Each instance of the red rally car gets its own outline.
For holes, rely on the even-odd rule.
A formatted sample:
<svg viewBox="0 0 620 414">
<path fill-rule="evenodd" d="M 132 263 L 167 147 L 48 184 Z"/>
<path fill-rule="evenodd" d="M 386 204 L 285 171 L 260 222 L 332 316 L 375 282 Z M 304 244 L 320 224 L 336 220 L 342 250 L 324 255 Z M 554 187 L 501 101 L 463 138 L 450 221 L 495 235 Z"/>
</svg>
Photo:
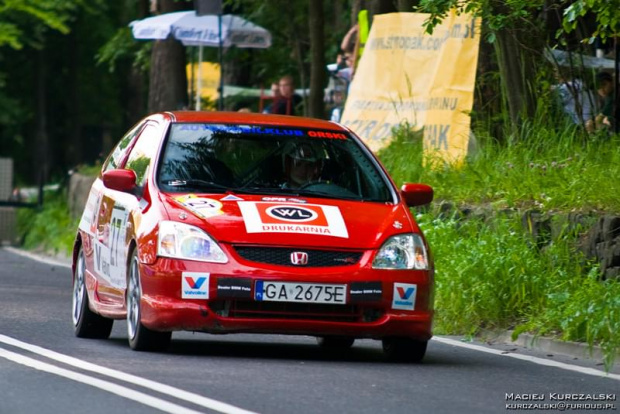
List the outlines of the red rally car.
<svg viewBox="0 0 620 414">
<path fill-rule="evenodd" d="M 408 208 L 432 202 L 433 190 L 424 184 L 404 184 L 399 191 L 377 159 L 351 130 L 332 122 L 296 117 L 235 113 L 167 112 L 150 115 L 131 129 L 112 151 L 93 185 L 80 222 L 73 253 L 73 285 L 72 318 L 77 337 L 108 338 L 114 319 L 127 319 L 129 346 L 136 350 L 163 350 L 169 345 L 172 332 L 182 330 L 212 333 L 272 333 L 316 336 L 323 347 L 348 348 L 357 337 L 382 340 L 386 355 L 395 360 L 421 361 L 431 334 L 433 311 L 433 262 L 425 239 Z"/>
</svg>

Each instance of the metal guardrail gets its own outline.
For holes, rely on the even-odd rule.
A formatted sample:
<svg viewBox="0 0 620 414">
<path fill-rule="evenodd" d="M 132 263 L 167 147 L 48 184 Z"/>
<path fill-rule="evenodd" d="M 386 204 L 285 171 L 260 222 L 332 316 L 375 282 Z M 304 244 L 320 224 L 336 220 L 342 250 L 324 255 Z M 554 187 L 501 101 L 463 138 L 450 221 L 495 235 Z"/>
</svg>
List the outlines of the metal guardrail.
<svg viewBox="0 0 620 414">
<path fill-rule="evenodd" d="M 27 190 L 20 190 L 13 187 L 13 172 L 14 162 L 12 158 L 0 157 L 0 207 L 29 208 L 37 208 L 43 205 L 43 187 L 41 183 L 37 187 Z M 37 196 L 37 201 L 22 201 L 25 200 L 33 200 L 35 193 Z"/>
<path fill-rule="evenodd" d="M 0 207 L 6 207 L 27 208 L 37 208 L 41 206 L 43 204 L 40 202 L 33 203 L 14 201 L 0 201 Z"/>
<path fill-rule="evenodd" d="M 43 190 L 42 179 L 38 187 L 26 190 L 21 190 L 13 187 L 13 159 L 9 158 L 0 157 L 0 246 L 8 244 L 13 244 L 17 242 L 17 208 L 38 208 L 42 206 L 43 200 Z M 32 201 L 36 194 L 37 201 Z"/>
</svg>

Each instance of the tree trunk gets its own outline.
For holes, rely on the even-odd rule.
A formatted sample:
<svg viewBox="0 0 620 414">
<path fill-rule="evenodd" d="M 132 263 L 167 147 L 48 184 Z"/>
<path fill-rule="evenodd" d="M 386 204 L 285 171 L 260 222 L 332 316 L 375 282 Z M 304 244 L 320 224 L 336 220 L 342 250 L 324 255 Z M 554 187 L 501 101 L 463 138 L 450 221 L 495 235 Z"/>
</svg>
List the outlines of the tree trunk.
<svg viewBox="0 0 620 414">
<path fill-rule="evenodd" d="M 419 0 L 398 0 L 397 3 L 397 8 L 399 12 L 414 12 L 413 8 L 419 5 Z"/>
<path fill-rule="evenodd" d="M 301 38 L 298 34 L 300 27 L 296 26 L 295 22 L 292 18 L 287 20 L 287 31 L 289 35 L 291 48 L 292 48 L 292 58 L 296 61 L 299 71 L 299 78 L 300 82 L 299 87 L 304 90 L 308 87 L 307 80 L 306 66 L 304 62 L 305 55 L 303 51 Z M 281 4 L 285 16 L 295 16 L 295 8 L 293 2 L 287 0 L 283 0 L 278 4 Z M 304 91 L 302 96 L 303 100 L 303 111 L 304 116 L 308 116 L 308 97 Z"/>
<path fill-rule="evenodd" d="M 169 39 L 162 41 L 156 41 L 152 51 L 151 62 L 150 81 L 149 100 L 148 109 L 150 113 L 167 110 L 177 110 L 186 107 L 188 103 L 187 90 L 187 81 L 185 69 L 185 49 L 181 43 L 174 39 Z"/>
<path fill-rule="evenodd" d="M 33 147 L 34 155 L 34 165 L 32 169 L 35 178 L 40 186 L 46 183 L 49 178 L 53 155 L 49 149 L 49 132 L 47 128 L 47 96 L 46 94 L 47 84 L 46 80 L 47 76 L 47 61 L 44 48 L 35 52 L 36 56 L 36 121 L 35 144 Z"/>
<path fill-rule="evenodd" d="M 129 65 L 127 78 L 126 79 L 127 85 L 123 102 L 126 106 L 124 124 L 128 128 L 144 116 L 147 109 L 145 99 L 146 73 L 133 65 Z M 139 0 L 138 5 L 138 12 L 137 19 L 142 19 L 146 17 L 148 13 L 149 4 L 148 0 Z M 102 153 L 106 154 L 113 148 L 104 145 L 102 149 Z M 130 0 L 126 0 L 128 3 Z"/>
<path fill-rule="evenodd" d="M 351 10 L 351 26 L 354 26 L 358 21 L 358 16 L 360 11 L 366 8 L 366 1 L 362 0 L 354 0 L 352 1 Z"/>
<path fill-rule="evenodd" d="M 75 166 L 83 161 L 82 128 L 82 122 L 80 98 L 79 87 L 79 50 L 80 44 L 74 30 L 66 37 L 70 48 L 68 64 L 69 80 L 69 85 L 67 85 L 67 90 L 69 99 L 68 104 L 69 131 L 67 131 L 69 136 L 67 153 L 65 162 L 71 167 Z"/>
<path fill-rule="evenodd" d="M 326 14 L 331 15 L 331 19 L 326 24 L 334 28 L 333 32 L 337 33 L 342 32 L 346 32 L 351 25 L 346 21 L 343 18 L 345 11 L 344 3 L 336 1 L 331 3 L 331 13 Z"/>
<path fill-rule="evenodd" d="M 324 31 L 324 18 L 323 1 L 309 0 L 309 29 L 311 61 L 310 80 L 309 117 L 324 118 L 324 89 L 326 81 Z"/>
<path fill-rule="evenodd" d="M 163 41 L 156 41 L 153 47 L 151 58 L 151 67 L 150 71 L 148 109 L 149 113 L 167 110 L 176 110 L 186 108 L 188 104 L 185 47 L 179 42 L 171 37 Z M 163 13 L 167 13 L 185 9 L 185 4 L 171 0 L 160 0 L 159 9 Z"/>
<path fill-rule="evenodd" d="M 397 10 L 393 0 L 371 0 L 366 2 L 367 3 L 369 24 L 372 25 L 374 15 L 381 14 L 396 12 Z"/>
<path fill-rule="evenodd" d="M 523 44 L 517 36 L 518 29 L 501 29 L 497 34 L 497 40 L 495 48 L 497 56 L 503 92 L 508 107 L 512 129 L 515 133 L 523 120 L 532 117 L 535 112 L 535 107 L 536 101 L 533 93 L 534 88 L 531 83 L 534 79 L 534 70 L 532 53 L 530 53 L 523 48 Z"/>
</svg>

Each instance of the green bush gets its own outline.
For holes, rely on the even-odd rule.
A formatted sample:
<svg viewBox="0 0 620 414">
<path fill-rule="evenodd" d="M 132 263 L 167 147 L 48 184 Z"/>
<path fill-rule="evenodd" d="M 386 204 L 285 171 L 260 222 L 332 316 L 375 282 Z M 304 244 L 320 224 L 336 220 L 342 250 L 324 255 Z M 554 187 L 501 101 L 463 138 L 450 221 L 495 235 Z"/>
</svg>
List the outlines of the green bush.
<svg viewBox="0 0 620 414">
<path fill-rule="evenodd" d="M 70 217 L 67 201 L 67 196 L 65 188 L 54 192 L 45 194 L 43 206 L 41 209 L 21 209 L 18 213 L 18 232 L 24 248 L 31 250 L 39 250 L 48 253 L 70 256 L 79 220 Z"/>
<path fill-rule="evenodd" d="M 611 178 L 620 176 L 620 136 L 592 136 L 585 138 L 580 130 L 571 125 L 551 128 L 543 125 L 524 125 L 519 137 L 507 143 L 499 143 L 489 137 L 482 135 L 478 138 L 479 146 L 477 153 L 470 155 L 462 166 L 454 166 L 439 164 L 428 155 L 422 156 L 421 132 L 414 132 L 406 124 L 394 131 L 394 140 L 389 147 L 380 151 L 378 155 L 398 185 L 404 182 L 423 182 L 433 186 L 438 199 L 471 204 L 491 203 L 499 208 L 506 207 L 536 207 L 544 210 L 583 211 L 599 210 L 620 213 L 620 203 L 617 196 L 620 192 L 620 181 Z"/>
<path fill-rule="evenodd" d="M 435 258 L 436 268 L 436 333 L 473 336 L 485 330 L 514 329 L 515 335 L 527 332 L 602 346 L 608 369 L 620 347 L 620 283 L 616 280 L 602 281 L 597 265 L 586 261 L 576 247 L 580 228 L 564 232 L 540 249 L 523 228 L 520 216 L 500 214 L 504 208 L 570 212 L 620 212 L 620 182 L 608 178 L 620 176 L 620 139 L 616 136 L 586 136 L 577 128 L 570 125 L 550 126 L 540 123 L 522 127 L 520 135 L 504 145 L 482 135 L 479 152 L 469 155 L 466 162 L 459 166 L 445 165 L 422 153 L 422 134 L 405 125 L 394 131 L 394 141 L 378 155 L 398 185 L 404 182 L 421 182 L 434 186 L 436 201 L 447 200 L 458 205 L 484 205 L 496 214 L 490 219 L 440 219 L 437 211 L 418 215 L 418 220 L 427 237 Z"/>
</svg>

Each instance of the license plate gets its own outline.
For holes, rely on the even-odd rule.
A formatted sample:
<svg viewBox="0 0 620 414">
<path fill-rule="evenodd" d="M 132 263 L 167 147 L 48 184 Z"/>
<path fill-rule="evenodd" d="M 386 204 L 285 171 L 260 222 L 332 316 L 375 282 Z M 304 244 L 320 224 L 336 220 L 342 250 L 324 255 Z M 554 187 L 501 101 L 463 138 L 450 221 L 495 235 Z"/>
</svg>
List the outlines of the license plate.
<svg viewBox="0 0 620 414">
<path fill-rule="evenodd" d="M 305 283 L 283 282 L 257 281 L 255 287 L 255 300 L 260 301 L 291 302 L 313 303 L 334 304 L 346 304 L 346 285 L 332 284 L 321 284 Z"/>
</svg>

